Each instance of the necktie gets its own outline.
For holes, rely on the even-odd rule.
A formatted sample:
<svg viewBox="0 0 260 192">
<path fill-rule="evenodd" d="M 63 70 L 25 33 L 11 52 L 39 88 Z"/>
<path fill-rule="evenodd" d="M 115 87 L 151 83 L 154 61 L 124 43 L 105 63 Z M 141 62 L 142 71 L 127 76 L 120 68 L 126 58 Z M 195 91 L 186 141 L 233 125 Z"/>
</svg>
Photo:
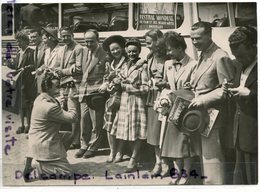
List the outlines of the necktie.
<svg viewBox="0 0 260 192">
<path fill-rule="evenodd" d="M 202 62 L 204 58 L 203 53 L 201 53 L 200 56 L 197 66 L 197 70 L 198 68 Z"/>
</svg>

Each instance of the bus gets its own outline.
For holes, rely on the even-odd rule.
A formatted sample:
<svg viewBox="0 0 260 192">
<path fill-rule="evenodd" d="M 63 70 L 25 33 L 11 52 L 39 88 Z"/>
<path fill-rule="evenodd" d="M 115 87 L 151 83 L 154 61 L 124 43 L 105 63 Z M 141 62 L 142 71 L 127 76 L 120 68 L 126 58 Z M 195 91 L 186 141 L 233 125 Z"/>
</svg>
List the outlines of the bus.
<svg viewBox="0 0 260 192">
<path fill-rule="evenodd" d="M 2 54 L 3 64 L 8 50 L 13 59 L 14 55 L 12 53 L 16 52 L 17 45 L 14 38 L 15 33 L 19 30 L 41 27 L 45 27 L 49 24 L 55 27 L 59 28 L 63 26 L 70 26 L 74 29 L 75 35 L 75 40 L 84 45 L 83 35 L 86 30 L 91 28 L 96 29 L 100 32 L 100 44 L 107 37 L 114 34 L 119 34 L 127 38 L 134 37 L 140 38 L 143 47 L 141 57 L 145 58 L 148 52 L 146 48 L 143 36 L 148 30 L 157 28 L 165 32 L 170 30 L 174 30 L 184 36 L 187 44 L 187 53 L 196 59 L 198 58 L 198 54 L 192 45 L 190 38 L 190 29 L 193 23 L 200 21 L 207 21 L 212 23 L 213 29 L 213 39 L 218 45 L 229 53 L 230 57 L 233 57 L 228 46 L 228 37 L 235 29 L 238 26 L 246 25 L 257 26 L 257 6 L 256 2 L 205 2 L 197 3 L 179 2 L 165 3 L 162 2 L 158 3 L 55 3 L 21 4 L 17 3 L 13 4 L 2 4 Z"/>
</svg>

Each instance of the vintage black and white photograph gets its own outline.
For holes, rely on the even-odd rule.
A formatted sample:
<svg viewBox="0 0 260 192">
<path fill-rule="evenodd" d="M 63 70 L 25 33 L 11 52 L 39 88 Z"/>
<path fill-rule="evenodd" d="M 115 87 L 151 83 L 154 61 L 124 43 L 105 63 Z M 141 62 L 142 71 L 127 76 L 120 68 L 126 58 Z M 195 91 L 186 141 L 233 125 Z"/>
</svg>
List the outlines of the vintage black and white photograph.
<svg viewBox="0 0 260 192">
<path fill-rule="evenodd" d="M 257 32 L 257 2 L 126 2 L 72 2 L 25 3 L 12 0 L 1 3 L 1 21 L 2 129 L 2 172 L 4 186 L 49 186 L 102 185 L 124 186 L 157 185 L 161 186 L 184 185 L 200 186 L 207 185 L 258 185 L 258 139 Z"/>
</svg>

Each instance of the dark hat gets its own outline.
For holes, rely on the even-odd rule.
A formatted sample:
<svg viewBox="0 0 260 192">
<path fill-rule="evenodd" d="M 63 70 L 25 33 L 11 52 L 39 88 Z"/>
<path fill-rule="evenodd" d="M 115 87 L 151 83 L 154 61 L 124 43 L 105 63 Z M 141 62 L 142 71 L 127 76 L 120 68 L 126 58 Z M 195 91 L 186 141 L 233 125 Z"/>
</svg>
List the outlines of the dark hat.
<svg viewBox="0 0 260 192">
<path fill-rule="evenodd" d="M 105 51 L 109 51 L 109 45 L 112 43 L 117 43 L 121 46 L 120 47 L 124 48 L 125 46 L 126 41 L 125 38 L 120 35 L 113 35 L 105 39 L 102 45 L 102 46 Z"/>
<path fill-rule="evenodd" d="M 141 52 L 141 43 L 139 39 L 135 38 L 133 38 L 129 39 L 126 43 L 126 47 L 130 45 L 134 45 L 138 47 Z"/>
<path fill-rule="evenodd" d="M 86 96 L 86 102 L 88 106 L 89 107 L 94 110 L 100 109 L 104 108 L 106 100 L 109 98 L 109 94 L 107 92 L 103 93 L 97 92 L 99 91 L 95 91 Z"/>
<path fill-rule="evenodd" d="M 58 33 L 57 29 L 49 27 L 43 28 L 45 27 L 41 28 L 49 35 L 56 39 L 58 41 L 59 41 L 58 37 Z"/>
<path fill-rule="evenodd" d="M 194 108 L 188 109 L 188 107 L 194 97 L 194 93 L 192 91 L 186 90 L 178 90 L 170 94 L 170 97 L 173 104 L 168 120 L 169 121 L 175 124 L 180 131 L 188 134 L 196 132 L 200 133 L 204 131 L 207 126 L 209 122 L 209 116 L 206 109 L 202 108 Z"/>
</svg>

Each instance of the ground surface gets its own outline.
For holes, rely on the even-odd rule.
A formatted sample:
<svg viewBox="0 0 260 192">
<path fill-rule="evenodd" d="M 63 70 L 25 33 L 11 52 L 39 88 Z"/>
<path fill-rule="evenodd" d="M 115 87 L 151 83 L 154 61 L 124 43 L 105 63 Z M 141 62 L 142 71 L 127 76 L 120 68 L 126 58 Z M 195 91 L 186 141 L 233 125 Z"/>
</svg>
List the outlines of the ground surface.
<svg viewBox="0 0 260 192">
<path fill-rule="evenodd" d="M 24 185 L 28 186 L 35 185 L 168 185 L 172 179 L 169 177 L 160 177 L 154 178 L 150 176 L 150 171 L 153 167 L 153 163 L 139 163 L 138 167 L 138 171 L 131 173 L 133 174 L 124 173 L 129 160 L 129 156 L 125 155 L 123 161 L 119 163 L 106 163 L 107 158 L 109 153 L 109 149 L 103 149 L 97 152 L 97 156 L 87 159 L 77 159 L 73 157 L 77 150 L 70 150 L 67 152 L 69 161 L 72 165 L 76 174 L 73 180 L 57 180 L 53 179 L 49 180 L 40 180 L 34 179 L 36 171 L 32 173 L 32 182 L 25 183 L 21 175 L 24 168 L 25 157 L 27 150 L 27 134 L 16 134 L 15 132 L 19 124 L 19 120 L 18 115 L 3 110 L 2 125 L 3 123 L 3 184 L 10 186 L 19 186 Z M 5 154 L 5 147 L 9 144 L 11 149 L 7 151 L 8 155 Z M 4 132 L 5 128 L 10 125 L 11 130 Z M 10 140 L 11 138 L 15 139 L 13 147 Z M 14 123 L 9 123 L 7 118 L 11 119 Z M 195 183 L 199 184 L 202 180 L 199 180 Z"/>
</svg>

